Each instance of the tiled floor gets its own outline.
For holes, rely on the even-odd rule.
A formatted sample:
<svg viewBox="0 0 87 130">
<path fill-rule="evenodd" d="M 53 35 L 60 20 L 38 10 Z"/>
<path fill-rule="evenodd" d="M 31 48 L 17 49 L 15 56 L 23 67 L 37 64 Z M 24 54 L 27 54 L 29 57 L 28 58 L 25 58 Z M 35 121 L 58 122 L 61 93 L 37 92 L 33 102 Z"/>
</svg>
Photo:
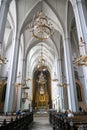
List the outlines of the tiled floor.
<svg viewBox="0 0 87 130">
<path fill-rule="evenodd" d="M 44 116 L 44 113 L 37 116 L 34 116 L 34 121 L 32 125 L 29 129 L 30 130 L 53 130 L 53 129 L 49 122 L 49 117 L 45 114 Z"/>
</svg>

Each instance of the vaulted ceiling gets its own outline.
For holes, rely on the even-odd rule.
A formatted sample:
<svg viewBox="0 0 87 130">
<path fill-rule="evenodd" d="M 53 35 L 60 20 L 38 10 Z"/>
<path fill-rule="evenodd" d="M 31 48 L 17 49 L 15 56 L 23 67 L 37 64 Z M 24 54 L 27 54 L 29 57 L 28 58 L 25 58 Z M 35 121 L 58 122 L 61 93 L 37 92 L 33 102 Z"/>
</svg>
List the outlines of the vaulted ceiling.
<svg viewBox="0 0 87 130">
<path fill-rule="evenodd" d="M 43 56 L 45 60 L 45 66 L 47 66 L 49 71 L 52 73 L 53 70 L 54 72 L 55 62 L 56 64 L 59 58 L 60 60 L 60 57 L 64 58 L 63 40 L 63 36 L 67 34 L 65 33 L 70 30 L 74 16 L 73 9 L 71 5 L 71 3 L 76 2 L 73 0 L 68 1 L 66 0 L 45 0 L 24 0 L 16 0 L 17 11 L 16 9 L 17 20 L 16 18 L 14 24 L 17 25 L 17 29 L 19 33 L 22 38 L 21 46 L 24 53 L 28 69 L 28 71 L 34 72 L 35 69 L 38 63 L 38 58 L 40 57 L 41 53 L 41 44 L 43 44 L 43 50 L 42 48 L 43 54 Z M 53 24 L 54 30 L 54 34 L 46 40 L 44 41 L 39 40 L 33 37 L 31 32 L 30 31 L 30 24 L 32 23 L 33 17 L 37 15 L 41 10 L 43 11 L 46 16 L 50 19 L 52 24 Z M 7 21 L 7 28 L 10 28 L 10 26 Z M 10 36 L 13 34 L 11 32 L 11 34 Z M 8 38 L 11 39 L 10 37 Z M 74 36 L 75 38 L 75 35 Z"/>
</svg>

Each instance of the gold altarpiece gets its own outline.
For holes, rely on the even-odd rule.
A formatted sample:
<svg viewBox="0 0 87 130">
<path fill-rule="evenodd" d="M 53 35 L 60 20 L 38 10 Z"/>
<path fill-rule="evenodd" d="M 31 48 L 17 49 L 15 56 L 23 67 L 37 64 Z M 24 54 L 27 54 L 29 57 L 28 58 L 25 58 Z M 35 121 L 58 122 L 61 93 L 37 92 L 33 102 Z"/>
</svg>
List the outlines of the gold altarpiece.
<svg viewBox="0 0 87 130">
<path fill-rule="evenodd" d="M 42 84 L 38 83 L 38 90 L 36 96 L 35 102 L 36 106 L 36 108 L 40 109 L 41 108 L 48 108 L 49 97 L 48 94 L 46 87 L 46 83 L 44 84 Z M 42 90 L 41 91 L 41 89 L 42 89 Z"/>
<path fill-rule="evenodd" d="M 52 103 L 51 98 L 51 84 L 50 75 L 48 71 L 44 72 L 41 72 L 37 71 L 36 73 L 35 71 L 34 78 L 34 82 L 33 86 L 34 84 L 33 89 L 33 108 L 37 110 L 43 109 L 47 110 L 45 109 L 48 109 L 50 103 L 50 108 L 52 104 L 51 101 Z"/>
</svg>

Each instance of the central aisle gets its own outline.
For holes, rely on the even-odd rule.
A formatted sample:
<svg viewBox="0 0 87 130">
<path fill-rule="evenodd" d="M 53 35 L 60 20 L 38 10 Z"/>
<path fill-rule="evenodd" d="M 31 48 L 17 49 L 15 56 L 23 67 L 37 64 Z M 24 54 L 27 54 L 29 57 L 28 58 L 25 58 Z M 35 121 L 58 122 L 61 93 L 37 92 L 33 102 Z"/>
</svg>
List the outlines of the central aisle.
<svg viewBox="0 0 87 130">
<path fill-rule="evenodd" d="M 35 114 L 34 117 L 34 121 L 30 129 L 28 130 L 53 130 L 49 122 L 49 119 L 48 114 L 43 113 L 41 114 Z"/>
</svg>

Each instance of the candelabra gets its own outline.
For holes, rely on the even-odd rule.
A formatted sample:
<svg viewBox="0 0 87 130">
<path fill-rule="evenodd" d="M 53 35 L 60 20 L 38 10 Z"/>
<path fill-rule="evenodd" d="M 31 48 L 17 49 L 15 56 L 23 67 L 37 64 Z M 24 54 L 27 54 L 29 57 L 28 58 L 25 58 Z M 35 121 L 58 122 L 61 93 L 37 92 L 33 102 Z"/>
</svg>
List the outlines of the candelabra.
<svg viewBox="0 0 87 130">
<path fill-rule="evenodd" d="M 41 10 L 38 14 L 34 15 L 33 20 L 29 26 L 30 30 L 32 33 L 33 37 L 34 37 L 39 40 L 43 40 L 42 41 L 47 39 L 51 36 L 53 35 L 54 29 L 52 24 L 50 18 L 49 18 L 43 13 L 42 8 L 42 0 L 41 3 Z"/>
<path fill-rule="evenodd" d="M 80 55 L 77 59 L 76 57 L 73 63 L 79 66 L 87 66 L 87 61 L 86 48 L 85 42 L 83 40 L 81 36 L 80 41 L 79 47 L 83 47 L 83 48 L 85 52 L 85 54 L 84 55 Z"/>
<path fill-rule="evenodd" d="M 52 81 L 57 82 L 58 80 L 56 73 L 57 72 L 54 72 L 54 76 L 52 80 Z"/>
<path fill-rule="evenodd" d="M 32 79 L 28 78 L 24 80 L 24 83 L 15 83 L 14 85 L 17 87 L 21 87 L 23 89 L 29 89 L 29 87 L 27 85 L 27 81 Z M 21 76 L 20 71 L 17 77 L 18 78 L 22 77 Z"/>
<path fill-rule="evenodd" d="M 46 80 L 44 75 L 42 71 L 41 72 L 39 76 L 39 80 L 37 82 L 40 84 L 46 84 L 47 81 Z"/>
<path fill-rule="evenodd" d="M 63 71 L 62 73 L 61 80 L 62 82 L 56 85 L 62 87 L 67 87 L 68 85 L 65 78 L 67 78 L 63 75 Z"/>
<path fill-rule="evenodd" d="M 14 85 L 17 87 L 21 87 L 23 89 L 30 89 L 27 85 L 27 83 L 15 83 Z"/>
<path fill-rule="evenodd" d="M 25 102 L 26 100 L 27 98 L 28 100 L 29 95 L 28 97 L 28 92 L 22 92 L 22 101 Z"/>
<path fill-rule="evenodd" d="M 7 58 L 2 57 L 0 53 L 0 64 L 4 64 L 2 63 L 6 64 L 8 62 Z"/>
<path fill-rule="evenodd" d="M 67 87 L 68 85 L 68 84 L 64 82 L 65 83 L 61 83 L 56 86 L 64 87 Z"/>
</svg>

